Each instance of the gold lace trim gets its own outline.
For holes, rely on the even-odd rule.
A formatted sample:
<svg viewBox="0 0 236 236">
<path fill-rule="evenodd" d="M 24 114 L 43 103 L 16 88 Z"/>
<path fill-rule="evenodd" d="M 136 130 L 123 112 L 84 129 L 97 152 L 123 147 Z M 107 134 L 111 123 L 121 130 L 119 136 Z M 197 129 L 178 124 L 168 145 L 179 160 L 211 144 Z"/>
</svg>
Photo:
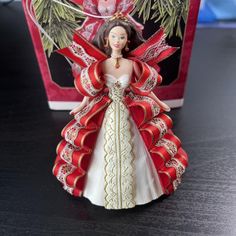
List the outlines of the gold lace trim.
<svg viewBox="0 0 236 236">
<path fill-rule="evenodd" d="M 73 172 L 76 168 L 71 165 L 67 164 L 63 164 L 59 169 L 56 177 L 63 185 L 63 187 L 68 193 L 73 194 L 73 188 L 67 185 L 66 180 L 67 176 Z"/>
<path fill-rule="evenodd" d="M 104 136 L 105 140 L 104 148 L 105 154 L 104 158 L 105 162 L 105 178 L 104 176 L 105 184 L 104 188 L 105 192 L 105 208 L 109 209 L 113 209 L 130 208 L 135 206 L 135 189 L 134 166 L 134 156 L 131 143 L 131 129 L 130 124 L 128 119 L 129 113 L 122 101 L 122 96 L 123 90 L 119 84 L 115 84 L 111 89 L 109 95 L 113 101 L 107 109 L 106 114 L 104 119 L 105 125 L 105 132 Z"/>
<path fill-rule="evenodd" d="M 172 158 L 165 164 L 167 168 L 168 167 L 174 167 L 176 171 L 176 178 L 173 182 L 173 185 L 174 191 L 176 190 L 178 186 L 181 182 L 181 177 L 184 172 L 185 172 L 185 168 L 183 164 L 177 159 L 176 158 Z"/>
<path fill-rule="evenodd" d="M 65 136 L 65 140 L 69 143 L 76 147 L 77 147 L 74 142 L 76 139 L 80 130 L 84 127 L 80 125 L 81 124 L 75 123 L 69 127 L 66 131 Z"/>
<path fill-rule="evenodd" d="M 154 117 L 150 123 L 157 127 L 159 130 L 160 131 L 159 138 L 163 137 L 166 133 L 168 128 L 167 127 L 166 123 L 160 118 L 156 117 Z"/>
<path fill-rule="evenodd" d="M 167 139 L 163 138 L 159 140 L 155 146 L 160 147 L 164 147 L 168 153 L 169 153 L 171 157 L 174 157 L 176 154 L 178 150 L 178 149 L 175 143 Z"/>
<path fill-rule="evenodd" d="M 86 53 L 85 49 L 80 45 L 73 41 L 72 45 L 68 47 L 69 49 L 73 54 L 75 56 L 79 58 L 88 66 L 97 61 L 95 58 Z"/>
<path fill-rule="evenodd" d="M 99 90 L 94 87 L 90 78 L 88 71 L 88 67 L 84 68 L 81 72 L 80 76 L 81 84 L 84 90 L 91 96 L 95 96 L 101 89 Z"/>
<path fill-rule="evenodd" d="M 145 82 L 140 89 L 143 90 L 145 90 L 150 91 L 154 89 L 157 84 L 158 72 L 157 74 L 156 70 L 146 64 L 150 71 L 150 75 L 149 76 Z"/>
</svg>

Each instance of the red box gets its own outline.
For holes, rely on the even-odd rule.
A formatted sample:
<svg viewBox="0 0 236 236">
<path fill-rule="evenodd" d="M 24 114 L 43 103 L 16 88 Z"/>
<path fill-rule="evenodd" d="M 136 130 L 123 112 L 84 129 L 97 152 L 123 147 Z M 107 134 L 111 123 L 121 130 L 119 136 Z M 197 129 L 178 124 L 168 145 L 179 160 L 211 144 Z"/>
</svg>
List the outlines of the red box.
<svg viewBox="0 0 236 236">
<path fill-rule="evenodd" d="M 60 55 L 54 55 L 48 59 L 43 49 L 40 33 L 38 29 L 31 20 L 26 10 L 26 0 L 23 0 L 22 2 L 26 18 L 32 39 L 35 51 L 39 65 L 43 81 L 47 96 L 50 109 L 57 110 L 71 110 L 82 100 L 82 96 L 77 92 L 73 85 L 73 79 L 70 66 Z M 192 47 L 196 26 L 200 0 L 190 0 L 189 11 L 184 31 L 183 40 L 177 39 L 177 45 L 176 45 L 176 41 L 171 38 L 167 40 L 169 45 L 175 46 L 181 45 L 179 50 L 173 55 L 160 64 L 161 69 L 160 73 L 163 77 L 164 84 L 156 88 L 154 92 L 156 93 L 157 97 L 173 108 L 182 106 L 184 101 L 184 93 L 188 70 Z M 151 27 L 145 24 L 144 27 L 149 28 Z"/>
</svg>

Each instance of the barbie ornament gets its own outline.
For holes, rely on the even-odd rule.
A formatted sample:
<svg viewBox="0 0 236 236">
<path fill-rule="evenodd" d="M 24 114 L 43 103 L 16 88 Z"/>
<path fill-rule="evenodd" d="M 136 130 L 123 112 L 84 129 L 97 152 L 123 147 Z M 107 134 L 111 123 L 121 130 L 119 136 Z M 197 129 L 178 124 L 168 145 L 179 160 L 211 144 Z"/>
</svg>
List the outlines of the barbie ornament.
<svg viewBox="0 0 236 236">
<path fill-rule="evenodd" d="M 58 51 L 82 67 L 80 73 L 75 76 L 75 88 L 85 97 L 80 105 L 71 111 L 74 118 L 62 131 L 63 140 L 57 146 L 57 156 L 52 172 L 62 184 L 64 189 L 76 197 L 86 197 L 95 205 L 103 206 L 108 209 L 116 209 L 131 208 L 137 205 L 145 204 L 165 194 L 169 194 L 176 190 L 181 181 L 181 177 L 188 163 L 187 155 L 181 147 L 181 141 L 171 132 L 172 120 L 164 113 L 170 110 L 168 106 L 157 98 L 151 91 L 162 82 L 162 78 L 158 72 L 159 68 L 154 65 L 172 54 L 176 49 L 164 44 L 165 36 L 162 29 L 152 36 L 149 40 L 145 41 L 140 32 L 130 20 L 121 13 L 116 13 L 112 18 L 108 19 L 95 36 L 92 44 L 76 33 L 74 37 L 74 42 L 72 46 Z"/>
</svg>

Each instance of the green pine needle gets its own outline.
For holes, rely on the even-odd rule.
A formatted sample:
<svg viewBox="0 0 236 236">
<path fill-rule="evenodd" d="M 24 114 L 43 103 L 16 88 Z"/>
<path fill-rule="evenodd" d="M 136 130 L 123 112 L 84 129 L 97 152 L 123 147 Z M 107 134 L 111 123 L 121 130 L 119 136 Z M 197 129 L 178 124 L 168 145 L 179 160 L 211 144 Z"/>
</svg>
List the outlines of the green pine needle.
<svg viewBox="0 0 236 236">
<path fill-rule="evenodd" d="M 174 34 L 179 37 L 182 38 L 183 34 L 181 29 L 181 25 L 182 19 L 185 24 L 187 18 L 189 7 L 189 0 L 138 0 L 134 0 L 135 7 L 132 13 L 133 16 L 136 13 L 138 13 L 138 16 L 143 18 L 143 22 L 146 23 L 145 22 L 150 19 L 155 21 L 153 22 L 160 22 L 161 28 L 162 26 L 165 30 L 166 34 L 170 37 Z"/>
<path fill-rule="evenodd" d="M 32 0 L 36 18 L 39 23 L 53 40 L 54 42 L 58 44 L 59 48 L 63 48 L 71 44 L 72 39 L 75 29 L 79 27 L 82 19 L 84 19 L 83 15 L 75 11 L 50 0 Z M 44 48 L 49 58 L 54 49 L 53 43 L 44 35 L 42 37 L 42 41 Z M 61 2 L 74 7 L 79 7 L 67 0 L 60 0 Z"/>
</svg>

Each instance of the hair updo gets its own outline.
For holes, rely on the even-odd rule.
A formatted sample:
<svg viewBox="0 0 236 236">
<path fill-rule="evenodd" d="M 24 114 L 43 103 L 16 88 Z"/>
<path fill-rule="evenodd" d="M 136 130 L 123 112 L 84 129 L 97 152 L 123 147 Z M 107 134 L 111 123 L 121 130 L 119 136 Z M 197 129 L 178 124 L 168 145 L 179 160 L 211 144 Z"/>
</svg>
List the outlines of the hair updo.
<svg viewBox="0 0 236 236">
<path fill-rule="evenodd" d="M 123 49 L 122 50 L 122 54 L 125 58 L 126 57 L 128 53 L 137 47 L 145 41 L 145 40 L 141 34 L 136 28 L 134 24 L 129 21 L 127 21 L 120 19 L 115 19 L 109 21 L 109 20 L 101 26 L 99 30 L 95 36 L 92 42 L 94 45 L 106 54 L 110 56 L 112 51 L 110 46 L 106 47 L 104 46 L 106 42 L 105 38 L 108 38 L 109 33 L 111 29 L 117 26 L 120 26 L 124 28 L 127 34 L 127 40 L 131 41 L 128 43 L 129 50 L 128 52 Z"/>
</svg>

